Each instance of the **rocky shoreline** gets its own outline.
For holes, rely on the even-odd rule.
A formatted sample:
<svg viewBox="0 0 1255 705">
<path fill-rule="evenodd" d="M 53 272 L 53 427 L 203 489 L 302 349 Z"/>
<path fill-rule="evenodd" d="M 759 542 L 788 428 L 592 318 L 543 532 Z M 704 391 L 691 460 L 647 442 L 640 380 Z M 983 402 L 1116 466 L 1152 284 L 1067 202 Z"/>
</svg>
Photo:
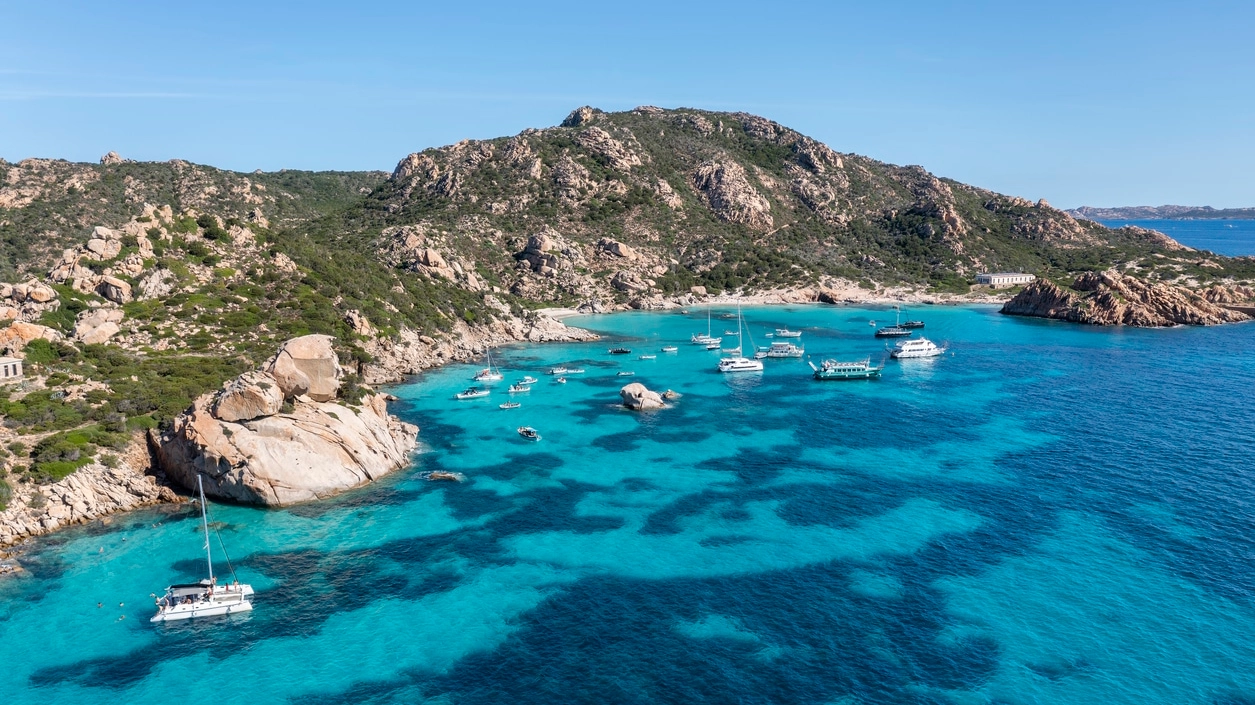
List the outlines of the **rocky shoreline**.
<svg viewBox="0 0 1255 705">
<path fill-rule="evenodd" d="M 1003 314 L 1046 318 L 1093 325 L 1126 325 L 1136 327 L 1165 327 L 1179 325 L 1214 325 L 1252 320 L 1250 316 L 1221 304 L 1234 301 L 1235 291 L 1217 286 L 1199 293 L 1167 283 L 1152 283 L 1112 271 L 1086 273 L 1077 278 L 1068 289 L 1046 280 L 1039 280 L 1027 286 L 1000 309 Z"/>
</svg>

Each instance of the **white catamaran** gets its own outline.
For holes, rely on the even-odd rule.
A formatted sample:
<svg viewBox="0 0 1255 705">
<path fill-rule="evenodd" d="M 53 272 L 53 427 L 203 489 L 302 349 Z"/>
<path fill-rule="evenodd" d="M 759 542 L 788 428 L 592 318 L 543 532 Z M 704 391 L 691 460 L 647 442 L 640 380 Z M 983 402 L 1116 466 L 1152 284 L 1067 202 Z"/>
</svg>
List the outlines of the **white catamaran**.
<svg viewBox="0 0 1255 705">
<path fill-rule="evenodd" d="M 162 597 L 157 599 L 158 613 L 151 618 L 152 623 L 249 612 L 253 609 L 252 598 L 254 591 L 252 587 L 235 580 L 228 585 L 217 586 L 214 575 L 203 483 L 199 475 L 198 481 L 207 564 L 209 577 L 197 583 L 170 585 Z"/>
</svg>

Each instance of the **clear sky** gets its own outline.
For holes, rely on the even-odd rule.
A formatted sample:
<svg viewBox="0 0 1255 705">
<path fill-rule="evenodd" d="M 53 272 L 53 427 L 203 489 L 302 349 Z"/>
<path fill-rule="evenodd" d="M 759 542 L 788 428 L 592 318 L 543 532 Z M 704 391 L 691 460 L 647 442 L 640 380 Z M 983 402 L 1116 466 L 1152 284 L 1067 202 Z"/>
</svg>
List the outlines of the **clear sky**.
<svg viewBox="0 0 1255 705">
<path fill-rule="evenodd" d="M 644 104 L 750 111 L 776 120 L 837 148 L 900 164 L 920 164 L 939 175 L 1063 207 L 1175 203 L 1227 207 L 1255 205 L 1255 2 L 935 2 L 715 3 L 653 2 L 291 2 L 3 2 L 0 6 L 0 156 L 12 161 L 32 156 L 95 161 L 109 149 L 138 160 L 182 159 L 234 169 L 390 169 L 407 153 L 464 139 L 493 137 L 555 124 L 579 104 L 620 111 Z"/>
</svg>

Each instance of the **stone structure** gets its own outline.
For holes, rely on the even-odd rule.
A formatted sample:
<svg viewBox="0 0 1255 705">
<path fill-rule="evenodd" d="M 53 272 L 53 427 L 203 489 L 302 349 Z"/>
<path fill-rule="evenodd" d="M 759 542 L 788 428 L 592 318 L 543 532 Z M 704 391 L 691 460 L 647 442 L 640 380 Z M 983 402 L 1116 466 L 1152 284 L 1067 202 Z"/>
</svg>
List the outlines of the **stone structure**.
<svg viewBox="0 0 1255 705">
<path fill-rule="evenodd" d="M 986 285 L 995 288 L 1029 284 L 1037 278 L 1033 274 L 1014 272 L 999 272 L 997 273 L 981 273 L 976 275 L 976 281 L 978 285 Z"/>
<path fill-rule="evenodd" d="M 12 357 L 0 357 L 0 384 L 4 384 L 12 382 L 20 382 L 23 378 L 23 359 Z"/>
</svg>

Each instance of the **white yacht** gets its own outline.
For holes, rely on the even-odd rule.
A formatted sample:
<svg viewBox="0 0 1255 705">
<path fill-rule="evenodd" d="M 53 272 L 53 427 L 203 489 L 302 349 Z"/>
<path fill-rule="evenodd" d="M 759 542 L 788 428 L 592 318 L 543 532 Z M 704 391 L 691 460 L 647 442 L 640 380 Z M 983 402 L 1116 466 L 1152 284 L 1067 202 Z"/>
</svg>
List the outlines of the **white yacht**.
<svg viewBox="0 0 1255 705">
<path fill-rule="evenodd" d="M 939 347 L 924 337 L 919 339 L 905 340 L 898 342 L 890 354 L 894 358 L 900 359 L 923 358 L 933 357 L 941 355 L 946 351 L 946 347 Z"/>
<path fill-rule="evenodd" d="M 758 348 L 755 357 L 760 359 L 765 358 L 799 358 L 804 356 L 804 348 L 787 341 L 777 341 L 768 346 Z"/>
<path fill-rule="evenodd" d="M 721 358 L 717 367 L 718 371 L 723 373 L 763 371 L 764 367 L 762 361 L 758 359 L 751 359 L 744 357 L 741 353 L 739 345 L 732 356 Z M 739 303 L 737 316 L 738 326 L 737 336 L 739 340 L 743 326 Z M 751 345 L 754 343 L 751 338 Z"/>
<path fill-rule="evenodd" d="M 708 321 L 708 329 L 706 334 L 693 334 L 690 339 L 693 344 L 709 345 L 714 345 L 718 346 L 721 342 L 721 338 L 713 336 L 711 329 L 710 308 L 708 303 L 707 307 Z"/>
<path fill-rule="evenodd" d="M 799 338 L 803 335 L 801 331 L 792 331 L 786 328 L 775 329 L 775 337 L 788 338 Z"/>
<path fill-rule="evenodd" d="M 477 382 L 493 382 L 502 381 L 504 378 L 500 371 L 492 366 L 491 359 L 491 353 L 489 349 L 487 352 L 487 367 L 481 370 L 474 375 L 473 380 Z"/>
<path fill-rule="evenodd" d="M 253 609 L 252 598 L 254 591 L 250 585 L 239 583 L 238 579 L 227 585 L 218 586 L 214 577 L 207 518 L 207 511 L 201 478 L 198 474 L 198 481 L 207 564 L 209 577 L 197 583 L 170 585 L 162 597 L 157 599 L 158 613 L 150 619 L 151 623 L 173 621 L 201 617 L 216 616 L 248 612 Z"/>
<path fill-rule="evenodd" d="M 537 383 L 539 380 L 536 378 L 529 375 L 525 375 L 521 380 L 519 380 L 518 384 L 525 385 L 529 385 Z"/>
<path fill-rule="evenodd" d="M 477 388 L 479 387 L 472 386 L 462 392 L 455 394 L 456 399 L 461 400 L 474 399 L 490 395 L 490 390 Z"/>
</svg>

